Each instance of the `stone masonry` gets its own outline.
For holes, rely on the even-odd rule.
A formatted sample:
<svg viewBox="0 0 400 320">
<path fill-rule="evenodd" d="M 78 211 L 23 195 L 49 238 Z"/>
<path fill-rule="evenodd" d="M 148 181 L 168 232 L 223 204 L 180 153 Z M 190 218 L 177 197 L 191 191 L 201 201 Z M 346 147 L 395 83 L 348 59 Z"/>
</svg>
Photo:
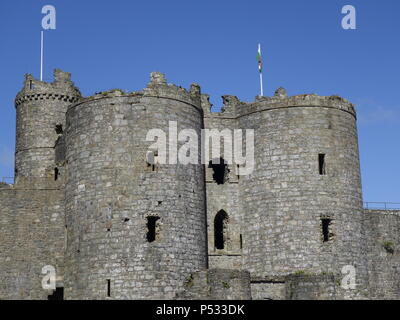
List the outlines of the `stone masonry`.
<svg viewBox="0 0 400 320">
<path fill-rule="evenodd" d="M 66 72 L 55 70 L 53 83 L 40 82 L 28 74 L 15 101 L 17 117 L 16 125 L 15 184 L 0 183 L 0 299 L 212 299 L 400 299 L 400 211 L 363 209 L 355 107 L 349 101 L 337 96 L 320 96 L 313 94 L 289 96 L 282 87 L 271 97 L 256 97 L 255 102 L 243 102 L 231 95 L 224 96 L 221 112 L 212 112 L 208 95 L 202 94 L 199 85 L 193 83 L 189 90 L 167 83 L 163 74 L 154 72 L 147 87 L 141 91 L 127 93 L 118 89 L 83 97 Z M 254 130 L 254 170 L 249 175 L 238 175 L 238 165 L 226 160 L 230 155 L 224 139 L 220 161 L 202 164 L 201 149 L 194 155 L 199 164 L 163 163 L 149 161 L 158 154 L 146 137 L 151 129 L 160 129 L 171 134 L 171 123 L 177 123 L 177 133 L 186 128 L 197 134 L 199 147 L 203 129 Z M 57 290 L 42 288 L 44 266 L 54 266 Z M 343 287 L 343 267 L 354 268 L 354 288 Z M 167 147 L 182 147 L 185 142 L 167 140 Z"/>
</svg>

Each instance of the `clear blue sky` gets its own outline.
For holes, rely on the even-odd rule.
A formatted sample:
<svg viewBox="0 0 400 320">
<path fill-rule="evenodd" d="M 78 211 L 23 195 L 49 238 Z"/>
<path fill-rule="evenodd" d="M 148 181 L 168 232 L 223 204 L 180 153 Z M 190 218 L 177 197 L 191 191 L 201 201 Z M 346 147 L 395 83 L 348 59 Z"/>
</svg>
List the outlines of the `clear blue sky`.
<svg viewBox="0 0 400 320">
<path fill-rule="evenodd" d="M 399 42 L 400 20 L 400 0 L 328 0 L 281 0 L 277 1 L 261 0 L 197 0 L 158 0 L 148 1 L 124 0 L 102 1 L 95 0 L 75 1 L 56 0 L 50 1 L 0 0 L 0 49 L 0 177 L 13 176 L 13 158 L 15 139 L 15 120 L 14 97 L 21 88 L 25 72 L 39 77 L 41 14 L 42 5 L 51 4 L 57 8 L 57 29 L 45 32 L 45 80 L 52 81 L 52 69 L 56 67 L 72 73 L 73 79 L 84 95 L 113 88 L 140 90 L 147 84 L 150 71 L 160 71 L 166 73 L 169 82 L 188 87 L 192 81 L 199 83 L 203 92 L 209 93 L 216 110 L 221 106 L 221 94 L 233 94 L 245 101 L 253 101 L 259 89 L 256 53 L 258 41 L 262 43 L 264 66 L 265 95 L 271 95 L 280 86 L 285 87 L 290 95 L 309 93 L 324 95 L 339 94 L 357 105 L 364 201 L 400 201 L 399 147 L 400 103 L 400 46 Z M 341 8 L 348 3 L 356 7 L 357 13 L 357 30 L 342 30 L 341 25 Z"/>
</svg>

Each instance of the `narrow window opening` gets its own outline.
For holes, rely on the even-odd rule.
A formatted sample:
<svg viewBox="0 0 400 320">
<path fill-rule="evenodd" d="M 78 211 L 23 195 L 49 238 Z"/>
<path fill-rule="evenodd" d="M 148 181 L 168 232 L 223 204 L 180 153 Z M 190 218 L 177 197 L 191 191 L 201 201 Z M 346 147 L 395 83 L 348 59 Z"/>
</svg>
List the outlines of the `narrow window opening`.
<svg viewBox="0 0 400 320">
<path fill-rule="evenodd" d="M 325 161 L 325 154 L 319 154 L 319 173 L 320 175 L 324 175 L 326 174 Z"/>
<path fill-rule="evenodd" d="M 55 130 L 57 134 L 63 134 L 63 128 L 62 124 L 58 124 L 55 126 Z"/>
<path fill-rule="evenodd" d="M 228 217 L 228 216 L 225 211 L 221 210 L 216 215 L 214 221 L 214 241 L 215 249 L 222 250 L 226 248 L 227 237 Z"/>
<path fill-rule="evenodd" d="M 57 181 L 59 176 L 59 170 L 60 169 L 56 168 L 54 170 L 54 180 Z"/>
<path fill-rule="evenodd" d="M 147 230 L 148 228 L 147 237 L 147 241 L 151 243 L 157 240 L 159 235 L 158 221 L 160 218 L 156 216 L 151 216 L 147 217 Z"/>
<path fill-rule="evenodd" d="M 243 243 L 242 234 L 240 234 L 240 249 L 243 249 Z"/>
<path fill-rule="evenodd" d="M 322 220 L 321 218 L 322 232 L 323 238 L 323 242 L 327 242 L 331 240 L 332 235 L 330 231 L 330 228 L 332 220 L 328 218 L 323 218 Z"/>
<path fill-rule="evenodd" d="M 223 184 L 226 182 L 229 171 L 225 162 L 223 158 L 218 159 L 220 160 L 214 161 L 216 160 L 211 160 L 209 163 L 209 168 L 213 168 L 213 180 L 218 184 Z M 215 162 L 220 162 L 218 163 Z"/>
<path fill-rule="evenodd" d="M 48 300 L 64 300 L 64 288 L 62 287 L 57 287 L 52 294 L 48 296 Z"/>
<path fill-rule="evenodd" d="M 62 124 L 58 124 L 55 126 L 55 130 L 57 134 L 62 134 L 63 132 L 63 128 Z"/>
<path fill-rule="evenodd" d="M 29 82 L 29 89 L 32 90 L 33 88 L 33 83 L 31 79 Z"/>
<path fill-rule="evenodd" d="M 66 251 L 68 243 L 68 229 L 66 224 L 65 226 L 64 241 L 64 250 Z"/>
<path fill-rule="evenodd" d="M 107 279 L 107 297 L 111 297 L 111 280 L 109 279 Z"/>
</svg>

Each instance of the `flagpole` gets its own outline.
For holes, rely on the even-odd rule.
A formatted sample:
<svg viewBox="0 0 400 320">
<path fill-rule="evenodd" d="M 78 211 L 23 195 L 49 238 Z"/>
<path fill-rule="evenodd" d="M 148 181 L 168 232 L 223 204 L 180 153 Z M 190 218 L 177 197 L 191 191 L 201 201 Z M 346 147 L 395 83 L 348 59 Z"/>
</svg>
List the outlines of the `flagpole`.
<svg viewBox="0 0 400 320">
<path fill-rule="evenodd" d="M 41 34 L 41 55 L 40 72 L 40 81 L 43 81 L 43 55 L 44 39 L 44 34 L 42 29 Z"/>
<path fill-rule="evenodd" d="M 261 91 L 261 96 L 263 96 L 263 80 L 262 73 L 260 73 L 260 90 L 261 88 L 260 93 Z"/>
</svg>

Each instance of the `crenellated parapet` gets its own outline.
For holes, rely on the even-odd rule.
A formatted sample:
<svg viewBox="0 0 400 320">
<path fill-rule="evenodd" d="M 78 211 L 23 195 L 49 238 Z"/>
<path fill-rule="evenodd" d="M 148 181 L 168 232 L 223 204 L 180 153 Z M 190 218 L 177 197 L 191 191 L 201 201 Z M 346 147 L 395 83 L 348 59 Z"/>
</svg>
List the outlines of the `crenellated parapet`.
<svg viewBox="0 0 400 320">
<path fill-rule="evenodd" d="M 223 103 L 220 112 L 211 112 L 212 105 L 209 101 L 209 96 L 203 93 L 202 98 L 202 105 L 204 112 L 206 118 L 223 119 L 235 119 L 238 114 L 238 110 L 245 108 L 246 104 L 238 99 L 238 97 L 231 95 L 225 95 L 221 97 Z"/>
<path fill-rule="evenodd" d="M 201 105 L 205 116 L 211 113 L 212 112 L 211 109 L 213 105 L 210 101 L 210 98 L 208 94 L 201 94 Z"/>
<path fill-rule="evenodd" d="M 179 86 L 172 84 L 167 84 L 164 74 L 157 72 L 152 72 L 150 81 L 147 86 L 143 91 L 143 97 L 155 97 L 174 100 L 186 103 L 195 107 L 202 110 L 201 105 L 201 92 L 199 84 L 192 84 L 189 90 L 187 90 Z"/>
<path fill-rule="evenodd" d="M 304 107 L 331 108 L 338 109 L 351 114 L 356 118 L 356 112 L 353 104 L 341 97 L 335 95 L 329 96 L 321 96 L 314 94 L 304 94 L 293 96 L 287 96 L 286 92 L 283 88 L 279 88 L 273 97 L 263 97 L 257 96 L 255 102 L 239 105 L 238 112 L 238 116 L 241 116 L 250 113 L 281 108 Z"/>
<path fill-rule="evenodd" d="M 314 94 L 304 94 L 292 96 L 288 96 L 285 89 L 281 87 L 276 90 L 275 95 L 270 97 L 264 96 L 257 96 L 254 102 L 241 102 L 236 96 L 230 95 L 226 95 L 222 96 L 223 101 L 223 105 L 220 112 L 211 113 L 210 116 L 217 118 L 222 118 L 227 117 L 238 118 L 252 113 L 273 110 L 279 108 L 307 107 L 328 108 L 338 109 L 351 114 L 356 118 L 356 111 L 354 105 L 347 100 L 337 95 L 327 96 L 321 96 Z M 207 98 L 203 98 L 203 107 L 207 106 L 208 96 Z"/>
<path fill-rule="evenodd" d="M 221 109 L 221 114 L 225 115 L 236 116 L 237 112 L 237 111 L 243 103 L 235 96 L 231 95 L 225 95 L 223 96 L 222 97 L 223 101 L 223 105 Z"/>
<path fill-rule="evenodd" d="M 35 79 L 31 74 L 26 74 L 22 90 L 16 95 L 15 104 L 17 106 L 24 102 L 28 101 L 51 100 L 57 100 L 72 103 L 78 101 L 81 96 L 81 94 L 78 88 L 74 86 L 74 84 L 71 80 L 71 74 L 55 68 L 54 73 L 54 81 L 51 83 L 46 82 Z"/>
<path fill-rule="evenodd" d="M 67 95 L 60 94 L 54 93 L 38 93 L 36 94 L 26 95 L 22 96 L 15 100 L 15 105 L 17 106 L 24 102 L 29 101 L 50 100 L 56 100 L 73 103 L 79 101 L 79 97 L 75 97 Z"/>
<path fill-rule="evenodd" d="M 201 89 L 199 85 L 195 83 L 191 84 L 189 90 L 177 85 L 167 83 L 164 74 L 157 72 L 151 72 L 150 81 L 147 86 L 141 91 L 126 92 L 120 89 L 114 89 L 102 92 L 98 92 L 91 96 L 79 98 L 73 101 L 69 109 L 76 107 L 78 105 L 92 101 L 106 99 L 123 98 L 129 98 L 130 104 L 137 104 L 143 102 L 143 98 L 156 98 L 167 99 L 178 102 L 182 102 L 196 108 L 197 110 L 202 111 L 202 99 Z"/>
</svg>

